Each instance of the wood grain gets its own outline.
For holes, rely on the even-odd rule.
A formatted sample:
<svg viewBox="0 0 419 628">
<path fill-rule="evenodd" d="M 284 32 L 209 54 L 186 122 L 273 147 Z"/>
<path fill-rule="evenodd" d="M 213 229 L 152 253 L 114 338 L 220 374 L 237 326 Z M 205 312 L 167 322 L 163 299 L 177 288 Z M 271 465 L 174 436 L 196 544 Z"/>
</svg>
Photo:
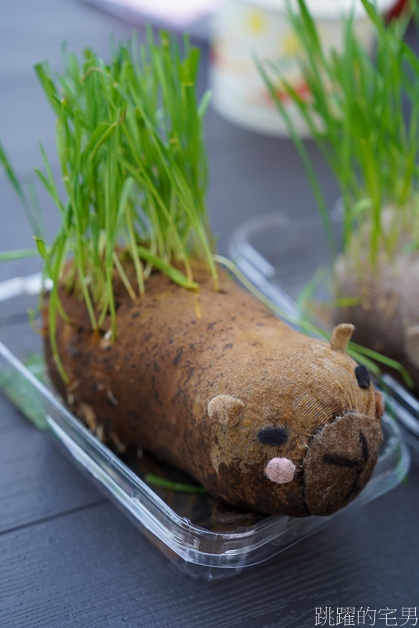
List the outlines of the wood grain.
<svg viewBox="0 0 419 628">
<path fill-rule="evenodd" d="M 212 583 L 193 580 L 181 574 L 119 513 L 110 505 L 97 505 L 87 510 L 68 514 L 21 530 L 0 535 L 0 551 L 3 558 L 0 574 L 1 607 L 0 616 L 2 628 L 17 628 L 41 626 L 84 627 L 140 626 L 149 628 L 186 626 L 218 628 L 264 626 L 313 626 L 315 606 L 367 606 L 378 608 L 414 605 L 417 598 L 417 563 L 419 555 L 416 543 L 407 553 L 404 549 L 413 513 L 406 506 L 411 496 L 418 503 L 419 474 L 417 470 L 412 474 L 410 483 L 393 494 L 335 522 L 321 532 L 262 565 L 256 566 L 231 579 Z M 392 507 L 394 515 L 388 525 L 382 523 Z M 374 541 L 365 533 L 373 530 Z"/>
<path fill-rule="evenodd" d="M 4 398 L 0 396 L 0 446 L 2 454 L 0 458 L 0 493 L 1 497 L 0 520 L 0 534 L 40 520 L 97 502 L 102 498 L 101 494 L 95 489 L 81 473 L 76 473 L 71 463 L 55 447 L 48 436 L 35 428 L 12 407 Z"/>
</svg>

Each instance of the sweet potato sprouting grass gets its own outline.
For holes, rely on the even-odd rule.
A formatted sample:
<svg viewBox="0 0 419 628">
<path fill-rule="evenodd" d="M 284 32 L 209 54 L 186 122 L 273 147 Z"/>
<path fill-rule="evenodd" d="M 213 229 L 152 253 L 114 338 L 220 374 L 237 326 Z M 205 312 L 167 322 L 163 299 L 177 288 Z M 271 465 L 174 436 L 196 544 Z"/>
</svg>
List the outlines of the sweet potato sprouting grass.
<svg viewBox="0 0 419 628">
<path fill-rule="evenodd" d="M 211 493 L 240 508 L 261 512 L 299 516 L 331 514 L 355 497 L 371 475 L 381 442 L 380 416 L 382 408 L 366 369 L 358 366 L 344 351 L 351 329 L 343 326 L 343 337 L 338 334 L 331 345 L 293 331 L 254 298 L 221 272 L 219 292 L 214 291 L 208 272 L 194 271 L 200 286 L 199 294 L 181 288 L 157 271 L 147 279 L 145 295 L 137 301 L 131 301 L 121 280 L 115 276 L 113 287 L 117 306 L 118 339 L 110 342 L 110 316 L 106 318 L 100 334 L 93 332 L 84 302 L 61 286 L 58 294 L 70 320 L 58 319 L 56 333 L 57 347 L 70 382 L 70 390 L 66 387 L 55 365 L 47 333 L 46 358 L 53 384 L 78 414 L 87 416 L 123 443 L 134 448 L 140 446 L 189 473 Z M 125 267 L 128 278 L 135 276 L 132 264 Z"/>
<path fill-rule="evenodd" d="M 91 428 L 99 427 L 120 447 L 144 448 L 183 469 L 216 496 L 246 511 L 302 516 L 330 514 L 351 501 L 368 481 L 376 461 L 382 436 L 379 420 L 384 409 L 366 368 L 355 363 L 345 351 L 353 327 L 340 325 L 327 343 L 293 331 L 217 268 L 205 202 L 207 175 L 202 123 L 208 97 L 197 103 L 195 93 L 199 54 L 186 40 L 183 53 L 176 41 L 163 32 L 157 46 L 149 33 L 147 45 L 137 50 L 135 44 L 116 47 L 109 65 L 87 49 L 82 62 L 70 54 L 66 59 L 64 73 L 54 78 L 46 64 L 37 65 L 37 74 L 57 117 L 57 144 L 66 196 L 61 200 L 46 156 L 43 150 L 44 170 L 36 172 L 61 213 L 62 224 L 52 244 L 35 231 L 37 247 L 54 286 L 43 304 L 46 362 L 55 387 Z M 17 179 L 7 163 L 7 172 L 15 188 Z"/>
</svg>

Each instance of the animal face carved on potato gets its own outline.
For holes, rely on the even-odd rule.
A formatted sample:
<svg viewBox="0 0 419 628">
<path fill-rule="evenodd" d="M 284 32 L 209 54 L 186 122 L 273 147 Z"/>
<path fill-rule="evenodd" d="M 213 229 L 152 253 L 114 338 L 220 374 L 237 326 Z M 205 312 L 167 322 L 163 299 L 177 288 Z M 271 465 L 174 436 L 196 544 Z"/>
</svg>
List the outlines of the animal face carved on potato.
<svg viewBox="0 0 419 628">
<path fill-rule="evenodd" d="M 332 415 L 320 405 L 313 415 L 313 398 L 320 400 L 325 397 L 324 378 L 313 379 L 309 397 L 289 379 L 282 382 L 279 395 L 272 394 L 272 403 L 266 399 L 264 417 L 254 407 L 254 399 L 243 395 L 239 399 L 222 393 L 209 401 L 208 416 L 213 424 L 220 426 L 211 457 L 217 474 L 222 472 L 222 465 L 238 466 L 242 473 L 259 474 L 260 490 L 265 490 L 271 501 L 275 499 L 282 504 L 289 502 L 289 510 L 308 510 L 307 514 L 328 515 L 349 503 L 361 490 L 371 475 L 377 458 L 382 436 L 379 420 L 384 412 L 380 393 L 375 392 L 367 369 L 344 355 L 347 343 L 353 330 L 352 325 L 340 325 L 333 331 L 330 348 L 322 343 L 314 343 L 311 353 L 323 355 L 324 365 L 335 373 L 329 380 L 328 395 L 335 393 L 339 403 Z M 249 467 L 245 462 L 248 458 L 251 451 L 254 464 Z M 311 369 L 309 355 L 306 363 L 307 373 Z M 237 457 L 237 448 L 241 455 Z"/>
</svg>

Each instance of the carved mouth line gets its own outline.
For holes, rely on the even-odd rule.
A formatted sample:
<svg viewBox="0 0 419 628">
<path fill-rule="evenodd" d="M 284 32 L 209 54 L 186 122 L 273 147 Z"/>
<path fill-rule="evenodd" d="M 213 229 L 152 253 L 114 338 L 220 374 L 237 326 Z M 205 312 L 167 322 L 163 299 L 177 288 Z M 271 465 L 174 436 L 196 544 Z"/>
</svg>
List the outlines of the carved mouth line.
<svg viewBox="0 0 419 628">
<path fill-rule="evenodd" d="M 369 458 L 369 451 L 366 437 L 360 428 L 358 431 L 361 448 L 362 461 L 352 459 L 338 454 L 334 454 L 329 452 L 325 453 L 323 457 L 323 462 L 326 464 L 330 464 L 342 467 L 353 468 L 359 466 L 362 462 L 366 463 Z"/>
<path fill-rule="evenodd" d="M 367 462 L 369 458 L 369 451 L 366 437 L 365 436 L 361 429 L 359 431 L 359 436 L 361 447 L 362 453 L 362 457 L 365 462 Z"/>
<path fill-rule="evenodd" d="M 353 468 L 359 466 L 360 462 L 359 460 L 354 460 L 338 454 L 335 454 L 328 452 L 323 455 L 323 461 L 324 463 L 338 466 L 342 467 Z"/>
</svg>

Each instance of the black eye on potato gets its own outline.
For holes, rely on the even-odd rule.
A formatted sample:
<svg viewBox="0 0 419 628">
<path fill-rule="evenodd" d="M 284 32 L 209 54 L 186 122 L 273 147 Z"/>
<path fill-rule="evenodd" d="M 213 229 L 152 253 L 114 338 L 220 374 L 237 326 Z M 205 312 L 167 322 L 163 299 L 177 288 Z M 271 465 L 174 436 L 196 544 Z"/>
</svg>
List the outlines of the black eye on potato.
<svg viewBox="0 0 419 628">
<path fill-rule="evenodd" d="M 355 374 L 359 387 L 363 389 L 368 389 L 370 386 L 371 381 L 369 373 L 366 367 L 362 365 L 358 365 L 355 369 Z"/>
<path fill-rule="evenodd" d="M 286 443 L 288 439 L 288 434 L 286 428 L 272 427 L 267 427 L 259 432 L 257 436 L 259 442 L 263 444 L 272 445 L 281 445 Z"/>
</svg>

